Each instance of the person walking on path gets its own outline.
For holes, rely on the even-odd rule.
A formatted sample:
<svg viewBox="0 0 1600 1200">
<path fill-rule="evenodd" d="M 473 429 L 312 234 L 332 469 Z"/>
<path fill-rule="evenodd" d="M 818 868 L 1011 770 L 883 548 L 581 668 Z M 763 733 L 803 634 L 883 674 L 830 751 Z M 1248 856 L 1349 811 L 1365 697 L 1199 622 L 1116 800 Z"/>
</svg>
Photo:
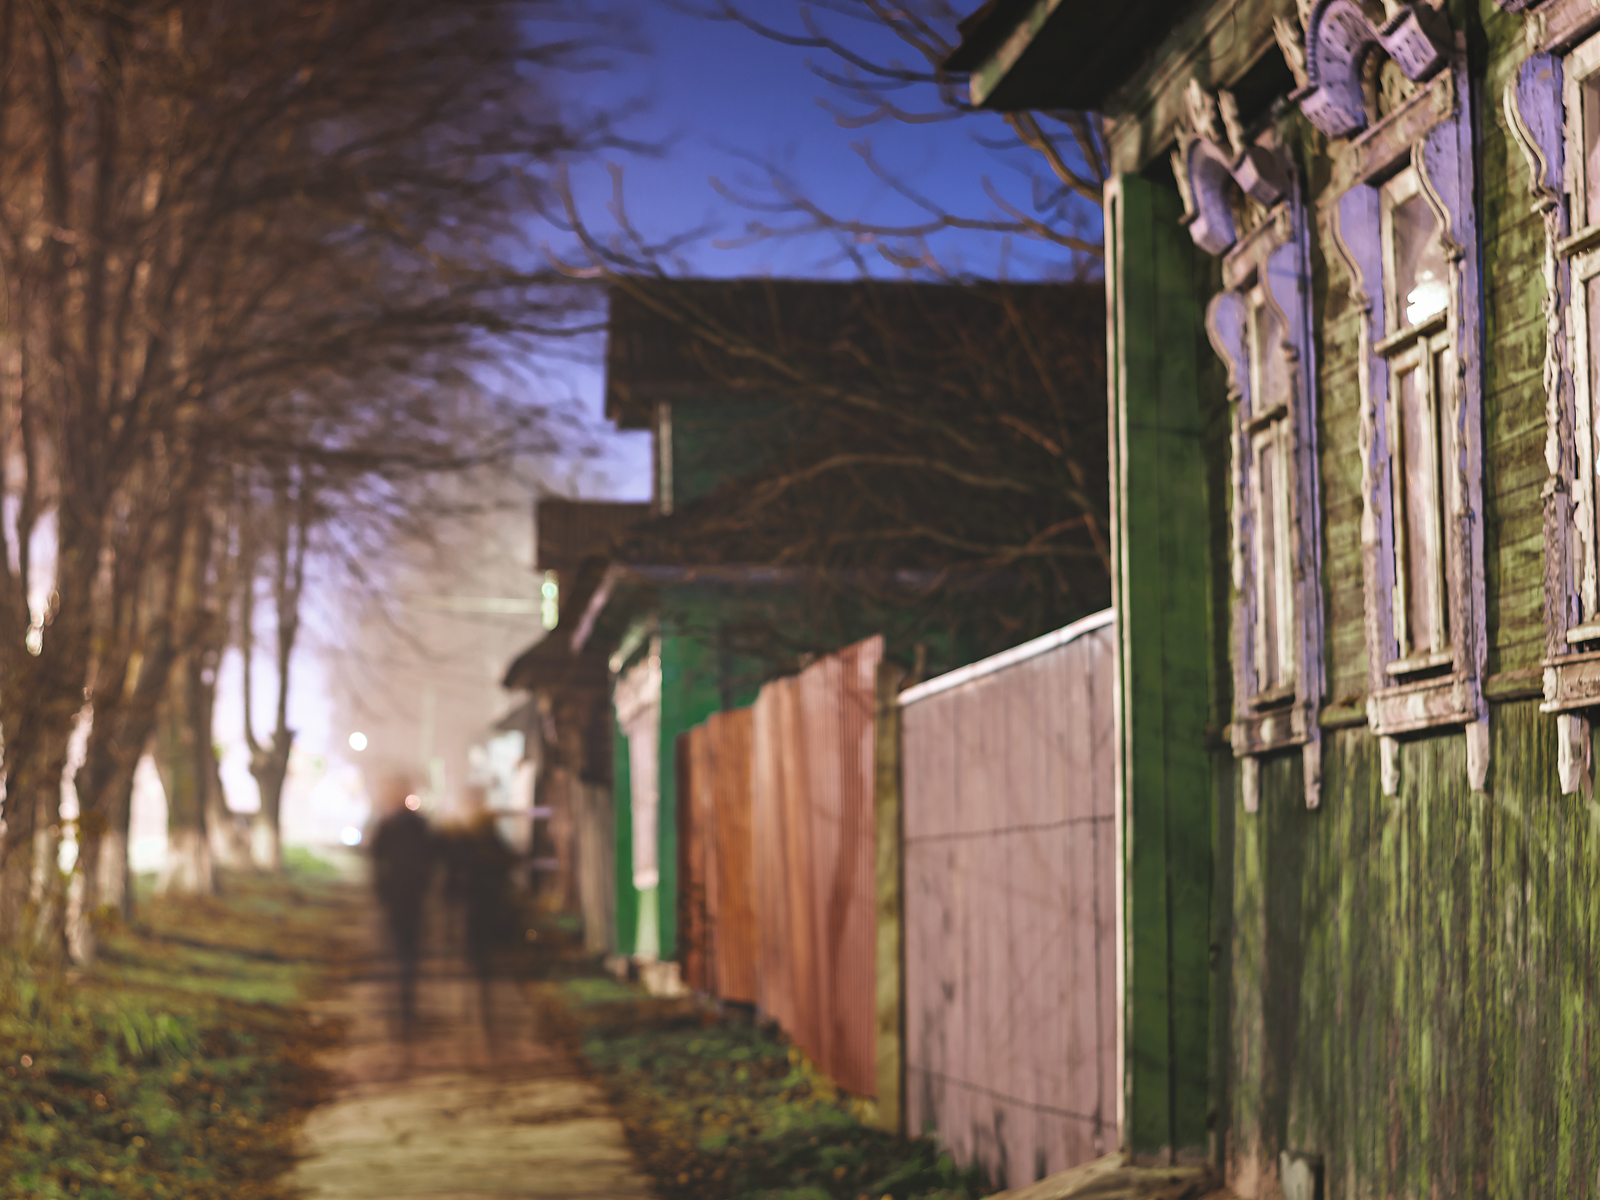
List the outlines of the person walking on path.
<svg viewBox="0 0 1600 1200">
<path fill-rule="evenodd" d="M 493 814 L 487 810 L 485 788 L 470 785 L 462 794 L 460 821 L 444 841 L 447 873 L 445 890 L 457 909 L 465 958 L 478 982 L 479 1016 L 486 1034 L 492 1034 L 491 987 L 493 952 L 511 927 L 513 915 L 510 876 L 517 857 L 496 830 Z"/>
<path fill-rule="evenodd" d="M 370 842 L 375 893 L 383 911 L 397 972 L 397 999 L 401 1039 L 410 1041 L 414 1033 L 418 963 L 420 954 L 424 904 L 434 857 L 432 836 L 426 819 L 416 810 L 419 802 L 404 775 L 393 775 L 384 780 L 376 796 L 379 820 Z"/>
</svg>

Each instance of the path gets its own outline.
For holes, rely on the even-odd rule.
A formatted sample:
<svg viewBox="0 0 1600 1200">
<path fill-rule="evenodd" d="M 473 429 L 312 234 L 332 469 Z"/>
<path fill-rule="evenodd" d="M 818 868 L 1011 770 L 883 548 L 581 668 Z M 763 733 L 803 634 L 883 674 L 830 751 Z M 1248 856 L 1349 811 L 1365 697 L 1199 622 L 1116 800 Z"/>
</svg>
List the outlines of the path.
<svg viewBox="0 0 1600 1200">
<path fill-rule="evenodd" d="M 564 1200 L 648 1200 L 653 1194 L 626 1145 L 621 1126 L 596 1087 L 582 1076 L 563 1049 L 539 1037 L 537 1016 L 521 983 L 503 979 L 492 985 L 493 1041 L 486 1037 L 477 1013 L 476 987 L 453 960 L 436 954 L 426 962 L 418 995 L 420 1030 L 410 1046 L 392 1040 L 388 1025 L 389 987 L 378 961 L 322 1010 L 350 1020 L 349 1041 L 331 1066 L 342 1079 L 336 1099 L 311 1114 L 304 1129 L 306 1156 L 288 1182 L 305 1189 L 308 1200 L 511 1200 L 560 1197 Z"/>
</svg>

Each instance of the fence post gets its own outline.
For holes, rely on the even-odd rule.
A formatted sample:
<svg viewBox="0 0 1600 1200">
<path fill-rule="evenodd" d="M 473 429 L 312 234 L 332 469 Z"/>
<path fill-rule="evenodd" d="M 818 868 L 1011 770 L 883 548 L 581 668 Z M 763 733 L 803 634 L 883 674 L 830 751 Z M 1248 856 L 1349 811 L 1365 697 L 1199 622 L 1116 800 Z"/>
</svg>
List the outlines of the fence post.
<svg viewBox="0 0 1600 1200">
<path fill-rule="evenodd" d="M 877 1086 L 877 1124 L 892 1132 L 903 1132 L 903 1073 L 904 990 L 902 882 L 903 878 L 900 757 L 900 712 L 897 698 L 905 672 L 893 663 L 880 662 L 877 672 L 874 734 L 875 752 L 874 804 L 876 910 L 876 1018 L 875 1063 Z"/>
</svg>

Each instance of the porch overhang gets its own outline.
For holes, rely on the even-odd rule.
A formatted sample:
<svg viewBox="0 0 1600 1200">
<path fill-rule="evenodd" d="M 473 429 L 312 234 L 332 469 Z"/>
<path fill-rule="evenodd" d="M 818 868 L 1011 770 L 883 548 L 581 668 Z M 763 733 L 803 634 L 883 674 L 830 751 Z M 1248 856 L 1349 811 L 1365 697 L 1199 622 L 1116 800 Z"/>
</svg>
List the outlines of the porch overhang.
<svg viewBox="0 0 1600 1200">
<path fill-rule="evenodd" d="M 969 95 L 973 106 L 998 111 L 1035 110 L 1102 110 L 1106 100 L 1151 55 L 1182 14 L 1194 5 L 1194 0 L 1127 0 L 1121 3 L 1091 4 L 1066 0 L 991 0 L 961 24 L 962 42 L 942 64 L 948 73 L 969 75 Z"/>
</svg>

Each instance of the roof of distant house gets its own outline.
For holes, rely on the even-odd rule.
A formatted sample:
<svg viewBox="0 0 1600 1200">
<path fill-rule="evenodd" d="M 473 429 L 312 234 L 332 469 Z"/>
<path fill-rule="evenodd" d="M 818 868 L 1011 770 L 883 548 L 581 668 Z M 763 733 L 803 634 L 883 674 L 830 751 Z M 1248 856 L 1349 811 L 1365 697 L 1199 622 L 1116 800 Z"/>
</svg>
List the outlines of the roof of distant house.
<svg viewBox="0 0 1600 1200">
<path fill-rule="evenodd" d="M 687 396 L 770 393 L 804 385 L 786 382 L 786 369 L 801 360 L 814 371 L 820 362 L 834 382 L 860 381 L 880 369 L 890 343 L 902 353 L 937 353 L 947 341 L 950 323 L 980 319 L 1002 301 L 1043 319 L 1084 322 L 1104 333 L 1103 285 L 1099 282 L 945 284 L 904 282 L 760 279 L 642 279 L 611 286 L 606 363 L 606 415 L 624 429 L 650 429 L 656 403 Z"/>
<path fill-rule="evenodd" d="M 651 505 L 644 503 L 575 500 L 557 497 L 543 497 L 537 501 L 535 512 L 536 539 L 535 570 L 571 571 L 591 557 L 605 554 L 631 527 L 649 517 Z"/>
</svg>

